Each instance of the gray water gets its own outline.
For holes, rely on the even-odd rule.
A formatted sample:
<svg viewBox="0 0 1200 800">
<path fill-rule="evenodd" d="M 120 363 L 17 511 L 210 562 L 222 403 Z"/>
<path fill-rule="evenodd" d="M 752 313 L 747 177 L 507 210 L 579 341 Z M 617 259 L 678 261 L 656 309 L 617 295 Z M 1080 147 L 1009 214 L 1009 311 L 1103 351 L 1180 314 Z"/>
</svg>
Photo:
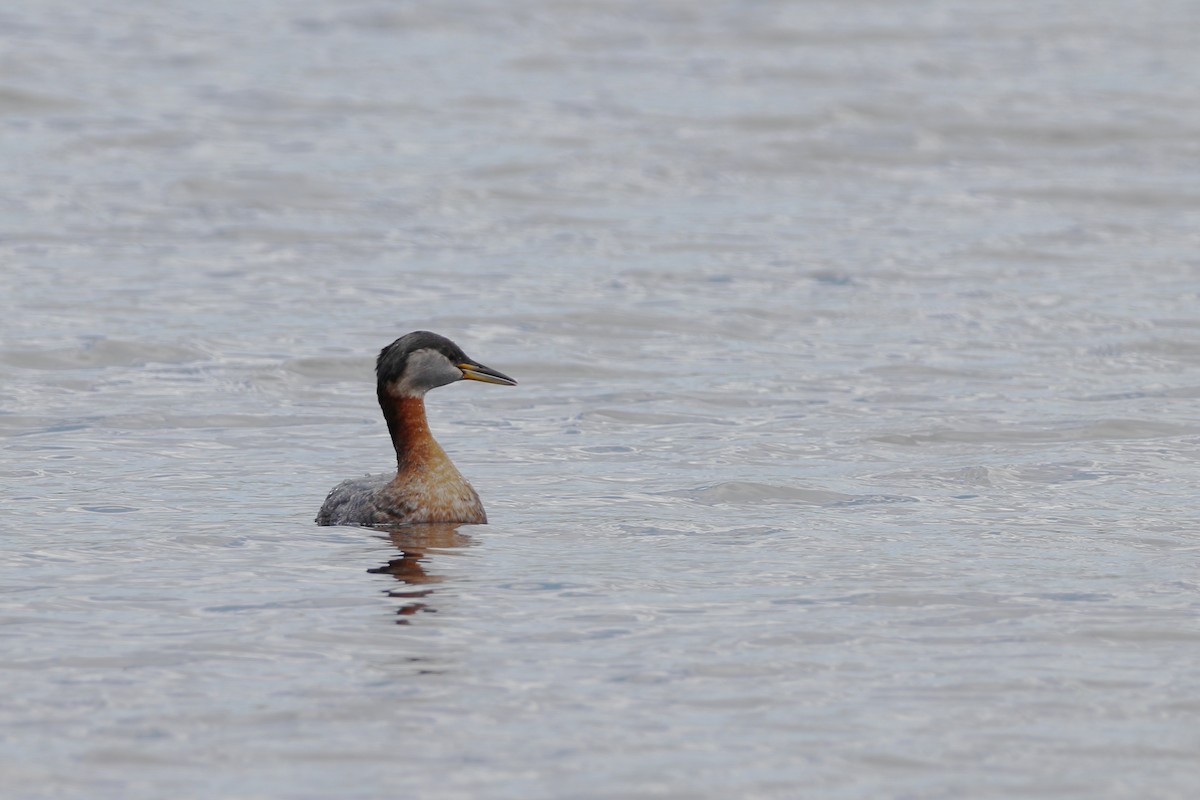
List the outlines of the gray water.
<svg viewBox="0 0 1200 800">
<path fill-rule="evenodd" d="M 1200 12 L 1194 2 L 551 2 L 217 1 L 114 4 L 24 0 L 0 7 L 0 590 L 0 784 L 4 798 L 1186 798 L 1200 794 L 1200 539 L 1196 501 L 1200 431 Z M 520 386 L 452 385 L 429 395 L 432 429 L 484 499 L 492 524 L 393 533 L 312 524 L 325 492 L 342 478 L 387 469 L 391 454 L 371 382 L 374 353 L 418 327 L 442 332 Z"/>
</svg>

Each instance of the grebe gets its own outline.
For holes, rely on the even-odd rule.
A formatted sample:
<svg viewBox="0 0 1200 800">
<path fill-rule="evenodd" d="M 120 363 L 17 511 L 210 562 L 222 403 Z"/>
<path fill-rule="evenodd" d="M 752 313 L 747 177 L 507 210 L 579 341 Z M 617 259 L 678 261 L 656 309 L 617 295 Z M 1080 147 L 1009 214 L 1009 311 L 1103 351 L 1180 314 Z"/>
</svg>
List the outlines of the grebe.
<svg viewBox="0 0 1200 800">
<path fill-rule="evenodd" d="M 315 521 L 320 525 L 398 525 L 416 523 L 486 523 L 487 518 L 477 493 L 458 471 L 428 430 L 423 397 L 428 390 L 464 379 L 511 386 L 517 382 L 501 373 L 472 361 L 455 343 L 440 335 L 426 331 L 415 331 L 399 338 L 380 352 L 376 365 L 377 394 L 397 456 L 397 473 L 345 480 L 330 491 Z"/>
</svg>

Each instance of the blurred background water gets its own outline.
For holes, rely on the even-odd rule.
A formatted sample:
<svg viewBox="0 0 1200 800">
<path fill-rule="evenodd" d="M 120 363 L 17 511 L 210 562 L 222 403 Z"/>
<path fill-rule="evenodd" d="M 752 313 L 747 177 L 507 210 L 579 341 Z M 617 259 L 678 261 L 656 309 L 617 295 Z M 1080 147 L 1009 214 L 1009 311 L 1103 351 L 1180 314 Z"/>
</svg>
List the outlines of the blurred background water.
<svg viewBox="0 0 1200 800">
<path fill-rule="evenodd" d="M 125 4 L 20 0 L 0 7 L 0 509 L 0 780 L 5 798 L 1009 798 L 1193 798 L 1200 789 L 1200 648 L 1196 442 L 1200 441 L 1200 85 L 1199 8 L 1194 2 L 708 2 L 184 0 Z M 372 388 L 373 354 L 418 327 L 442 332 L 520 386 L 453 385 L 429 397 L 433 430 L 483 497 L 493 524 L 393 533 L 312 525 L 325 492 L 341 478 L 388 468 L 391 454 Z"/>
</svg>

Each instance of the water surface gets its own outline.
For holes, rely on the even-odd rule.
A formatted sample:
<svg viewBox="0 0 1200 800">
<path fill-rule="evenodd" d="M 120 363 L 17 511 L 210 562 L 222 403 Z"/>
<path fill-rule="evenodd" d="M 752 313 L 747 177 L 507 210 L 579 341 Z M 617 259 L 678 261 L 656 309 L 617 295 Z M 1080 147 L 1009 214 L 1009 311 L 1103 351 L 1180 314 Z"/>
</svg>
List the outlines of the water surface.
<svg viewBox="0 0 1200 800">
<path fill-rule="evenodd" d="M 0 780 L 12 798 L 840 798 L 1192 798 L 1200 788 L 1200 642 L 1195 495 L 1200 419 L 1200 213 L 1197 9 L 1188 2 L 1057 4 L 691 2 L 177 3 L 147 7 L 22 2 L 0 11 L 0 151 L 7 179 L 0 212 L 0 546 L 4 698 L 0 705 Z M 342 478 L 386 468 L 391 454 L 370 381 L 374 353 L 418 327 L 444 333 L 520 386 L 454 385 L 429 396 L 432 429 L 483 497 L 493 524 L 386 532 L 312 525 L 325 491 Z"/>
</svg>

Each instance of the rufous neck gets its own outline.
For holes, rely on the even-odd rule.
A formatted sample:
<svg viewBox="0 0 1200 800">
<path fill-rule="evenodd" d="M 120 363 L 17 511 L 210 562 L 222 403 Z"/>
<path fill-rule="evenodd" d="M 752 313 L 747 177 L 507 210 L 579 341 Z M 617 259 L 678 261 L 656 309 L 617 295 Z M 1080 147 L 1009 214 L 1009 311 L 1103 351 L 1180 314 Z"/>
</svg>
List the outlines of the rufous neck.
<svg viewBox="0 0 1200 800">
<path fill-rule="evenodd" d="M 404 396 L 400 397 L 382 396 L 380 400 L 391 438 L 395 449 L 398 467 L 402 469 L 407 465 L 422 462 L 443 452 L 432 436 L 428 426 L 423 398 L 419 396 Z"/>
</svg>

